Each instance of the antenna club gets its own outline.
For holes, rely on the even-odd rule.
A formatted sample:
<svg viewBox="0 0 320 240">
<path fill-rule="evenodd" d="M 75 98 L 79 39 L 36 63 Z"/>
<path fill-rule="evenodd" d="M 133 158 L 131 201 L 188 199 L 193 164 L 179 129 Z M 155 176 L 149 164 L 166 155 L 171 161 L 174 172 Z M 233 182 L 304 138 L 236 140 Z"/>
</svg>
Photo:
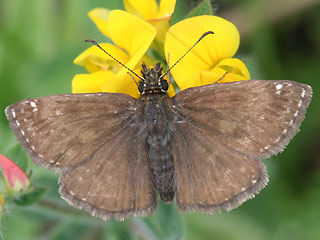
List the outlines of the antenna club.
<svg viewBox="0 0 320 240">
<path fill-rule="evenodd" d="M 98 43 L 97 42 L 91 39 L 87 39 L 83 41 L 86 42 L 90 42 L 94 44 Z"/>
<path fill-rule="evenodd" d="M 212 31 L 208 31 L 204 33 L 199 39 L 199 41 L 203 39 L 203 38 L 209 34 L 214 34 L 214 32 Z"/>
</svg>

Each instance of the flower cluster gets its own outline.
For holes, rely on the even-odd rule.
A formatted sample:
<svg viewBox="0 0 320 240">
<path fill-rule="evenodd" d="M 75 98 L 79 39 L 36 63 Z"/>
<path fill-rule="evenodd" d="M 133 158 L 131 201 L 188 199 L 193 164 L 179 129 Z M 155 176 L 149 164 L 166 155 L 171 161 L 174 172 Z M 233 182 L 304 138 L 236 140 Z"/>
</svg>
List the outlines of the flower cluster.
<svg viewBox="0 0 320 240">
<path fill-rule="evenodd" d="M 161 56 L 165 57 L 171 65 L 182 56 L 199 38 L 202 34 L 208 31 L 213 31 L 214 35 L 206 37 L 178 64 L 171 70 L 171 74 L 180 90 L 201 85 L 211 84 L 217 81 L 226 82 L 246 80 L 250 79 L 249 71 L 243 62 L 237 58 L 233 58 L 239 46 L 240 39 L 238 29 L 230 22 L 217 16 L 205 15 L 188 18 L 170 26 L 169 21 L 174 11 L 176 0 L 161 0 L 159 6 L 156 0 L 143 1 L 139 0 L 123 0 L 126 11 L 97 8 L 89 12 L 89 16 L 99 29 L 107 37 L 115 44 L 103 43 L 99 44 L 113 56 L 135 72 L 139 74 L 142 61 L 148 65 L 153 65 L 157 62 L 162 62 Z M 75 59 L 74 63 L 83 66 L 87 69 L 88 74 L 77 74 L 74 78 L 72 84 L 72 93 L 101 92 L 116 92 L 125 93 L 137 98 L 140 96 L 135 83 L 124 68 L 95 46 L 91 46 Z M 171 97 L 175 92 L 171 84 L 168 92 Z M 153 51 L 158 54 L 149 54 Z"/>
</svg>

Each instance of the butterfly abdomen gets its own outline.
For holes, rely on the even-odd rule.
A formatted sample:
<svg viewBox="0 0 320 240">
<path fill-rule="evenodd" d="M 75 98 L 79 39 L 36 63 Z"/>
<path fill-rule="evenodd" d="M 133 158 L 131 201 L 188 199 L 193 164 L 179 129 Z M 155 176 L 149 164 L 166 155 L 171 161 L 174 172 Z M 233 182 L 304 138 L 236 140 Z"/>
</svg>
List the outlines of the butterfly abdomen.
<svg viewBox="0 0 320 240">
<path fill-rule="evenodd" d="M 167 115 L 166 106 L 167 108 L 166 101 L 168 99 L 167 95 L 159 94 L 153 94 L 145 97 L 149 99 L 143 105 L 145 127 L 147 131 L 146 143 L 147 145 L 151 176 L 153 183 L 159 194 L 161 199 L 164 203 L 168 203 L 172 201 L 175 194 L 174 177 L 175 173 L 172 153 L 172 141 L 171 137 L 173 129 Z"/>
</svg>

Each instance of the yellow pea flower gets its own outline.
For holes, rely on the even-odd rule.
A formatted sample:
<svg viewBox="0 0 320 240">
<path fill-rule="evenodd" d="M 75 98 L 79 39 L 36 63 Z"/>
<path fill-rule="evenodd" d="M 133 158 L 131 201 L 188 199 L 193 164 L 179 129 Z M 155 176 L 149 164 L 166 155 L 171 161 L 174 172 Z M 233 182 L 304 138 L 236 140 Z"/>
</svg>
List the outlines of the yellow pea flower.
<svg viewBox="0 0 320 240">
<path fill-rule="evenodd" d="M 140 18 L 153 25 L 157 30 L 157 34 L 156 39 L 163 43 L 164 37 L 166 32 L 169 27 L 169 21 L 174 11 L 176 3 L 176 0 L 161 0 L 159 6 L 156 0 L 125 0 L 123 1 L 126 11 Z M 99 29 L 105 36 L 109 37 L 108 24 L 108 15 L 113 11 L 103 8 L 97 8 L 90 11 L 88 15 L 93 21 Z"/>
<path fill-rule="evenodd" d="M 124 64 L 130 69 L 134 69 L 138 63 L 139 63 L 153 41 L 157 32 L 155 28 L 150 24 L 131 14 L 121 10 L 114 10 L 109 12 L 104 23 L 101 19 L 100 25 L 98 27 L 103 33 L 107 33 L 107 35 L 115 44 L 102 43 L 101 46 L 106 49 L 109 53 Z M 119 92 L 128 94 L 134 97 L 138 97 L 139 95 L 137 88 L 134 82 L 127 73 L 127 70 L 121 66 L 102 51 L 95 46 L 92 46 L 79 55 L 74 61 L 74 63 L 83 66 L 88 70 L 89 74 L 79 74 L 74 77 L 72 83 L 72 92 L 75 93 L 104 92 L 115 92 L 115 88 Z M 115 86 L 109 83 L 113 82 L 118 86 Z"/>
<path fill-rule="evenodd" d="M 226 72 L 228 72 L 219 82 L 227 82 L 249 80 L 250 76 L 248 69 L 242 61 L 233 57 L 238 49 L 240 41 L 240 36 L 238 30 L 231 22 L 216 16 L 209 16 L 206 15 L 189 18 L 181 21 L 170 27 L 166 35 L 165 44 L 165 57 L 170 53 L 170 63 L 173 63 L 181 57 L 197 40 L 202 34 L 208 31 L 213 31 L 215 34 L 207 36 L 170 71 L 180 89 L 182 90 L 191 87 L 200 86 L 213 83 L 220 79 Z"/>
</svg>

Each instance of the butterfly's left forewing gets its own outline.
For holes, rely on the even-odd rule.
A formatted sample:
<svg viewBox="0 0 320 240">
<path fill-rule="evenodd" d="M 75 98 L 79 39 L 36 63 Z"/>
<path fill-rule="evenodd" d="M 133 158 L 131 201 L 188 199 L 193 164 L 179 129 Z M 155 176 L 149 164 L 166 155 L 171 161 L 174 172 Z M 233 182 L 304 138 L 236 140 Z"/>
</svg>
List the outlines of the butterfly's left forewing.
<svg viewBox="0 0 320 240">
<path fill-rule="evenodd" d="M 35 163 L 58 172 L 62 172 L 60 193 L 66 200 L 77 207 L 86 209 L 94 215 L 107 219 L 112 216 L 118 219 L 122 219 L 132 214 L 144 216 L 150 214 L 155 208 L 155 202 L 153 188 L 150 178 L 145 146 L 138 137 L 140 129 L 139 118 L 136 105 L 136 99 L 124 94 L 110 93 L 93 93 L 89 94 L 63 94 L 24 100 L 9 106 L 6 110 L 7 117 L 14 132 Z"/>
<path fill-rule="evenodd" d="M 243 201 L 254 196 L 267 182 L 268 178 L 264 166 L 260 160 L 271 156 L 283 150 L 299 128 L 311 99 L 312 89 L 307 85 L 289 81 L 274 81 L 251 80 L 239 82 L 215 84 L 187 89 L 177 94 L 174 98 L 175 118 L 175 134 L 173 138 L 173 153 L 176 172 L 176 194 L 178 208 L 183 211 L 192 211 L 198 209 L 211 213 L 216 209 L 225 208 L 229 210 L 240 205 Z"/>
</svg>

